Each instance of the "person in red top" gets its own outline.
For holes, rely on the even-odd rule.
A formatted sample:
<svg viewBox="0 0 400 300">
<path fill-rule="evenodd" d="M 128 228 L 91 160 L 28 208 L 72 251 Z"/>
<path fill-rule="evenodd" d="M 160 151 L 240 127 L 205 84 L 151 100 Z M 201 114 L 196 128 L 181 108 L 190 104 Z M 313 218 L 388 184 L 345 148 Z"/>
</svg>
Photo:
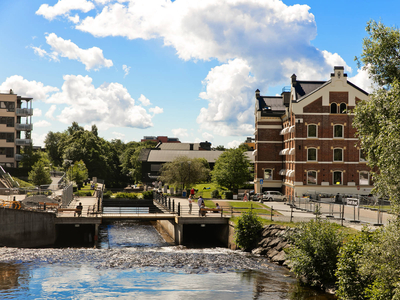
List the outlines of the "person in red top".
<svg viewBox="0 0 400 300">
<path fill-rule="evenodd" d="M 190 193 L 192 197 L 192 199 L 193 199 L 195 192 L 194 188 L 193 187 L 190 191 Z"/>
</svg>

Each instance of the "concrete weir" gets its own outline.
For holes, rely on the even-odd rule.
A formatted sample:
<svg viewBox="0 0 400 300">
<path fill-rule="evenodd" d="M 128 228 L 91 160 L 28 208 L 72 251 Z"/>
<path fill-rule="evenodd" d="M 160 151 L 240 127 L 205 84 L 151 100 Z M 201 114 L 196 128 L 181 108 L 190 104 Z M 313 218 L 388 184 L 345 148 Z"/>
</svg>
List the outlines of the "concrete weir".
<svg viewBox="0 0 400 300">
<path fill-rule="evenodd" d="M 183 245 L 193 247 L 216 246 L 225 247 L 229 247 L 229 230 L 230 232 L 229 218 L 223 217 L 213 218 L 215 217 L 175 217 L 175 220 L 157 220 L 158 224 L 170 235 L 177 245 Z"/>
</svg>

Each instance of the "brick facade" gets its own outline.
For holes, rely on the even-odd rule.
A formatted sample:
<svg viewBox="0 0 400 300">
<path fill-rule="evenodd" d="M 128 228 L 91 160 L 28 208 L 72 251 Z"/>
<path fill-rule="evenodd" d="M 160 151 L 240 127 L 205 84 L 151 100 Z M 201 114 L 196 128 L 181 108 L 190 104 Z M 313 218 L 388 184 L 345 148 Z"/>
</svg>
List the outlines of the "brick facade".
<svg viewBox="0 0 400 300">
<path fill-rule="evenodd" d="M 255 190 L 258 192 L 262 190 L 279 190 L 288 195 L 299 196 L 310 191 L 333 194 L 339 193 L 358 194 L 368 194 L 372 187 L 372 182 L 368 178 L 370 170 L 365 161 L 360 160 L 360 152 L 352 123 L 354 116 L 349 112 L 360 101 L 369 99 L 368 94 L 348 81 L 342 67 L 335 67 L 330 80 L 326 82 L 306 81 L 298 81 L 295 75 L 292 76 L 292 84 L 289 98 L 282 93 L 281 101 L 282 105 L 276 110 L 270 109 L 276 107 L 277 97 L 260 96 L 256 90 L 256 124 Z M 259 184 L 262 178 L 264 183 Z M 292 100 L 284 102 L 288 98 Z M 360 171 L 362 176 L 360 182 Z M 267 176 L 272 173 L 272 177 Z"/>
</svg>

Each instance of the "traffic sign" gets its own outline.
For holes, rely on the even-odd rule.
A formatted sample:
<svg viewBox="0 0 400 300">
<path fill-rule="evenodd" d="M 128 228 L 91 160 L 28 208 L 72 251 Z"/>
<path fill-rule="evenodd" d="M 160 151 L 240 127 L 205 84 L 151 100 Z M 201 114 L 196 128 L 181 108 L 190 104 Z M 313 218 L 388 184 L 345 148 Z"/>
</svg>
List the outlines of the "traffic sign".
<svg viewBox="0 0 400 300">
<path fill-rule="evenodd" d="M 260 179 L 260 183 L 262 186 L 263 183 L 263 179 Z"/>
</svg>

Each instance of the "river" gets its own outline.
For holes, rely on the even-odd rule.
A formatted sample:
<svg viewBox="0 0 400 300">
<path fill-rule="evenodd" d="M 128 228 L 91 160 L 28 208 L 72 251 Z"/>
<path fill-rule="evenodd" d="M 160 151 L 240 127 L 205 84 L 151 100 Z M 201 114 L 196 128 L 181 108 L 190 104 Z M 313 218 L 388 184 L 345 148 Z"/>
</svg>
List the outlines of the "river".
<svg viewBox="0 0 400 300">
<path fill-rule="evenodd" d="M 44 248 L 38 249 L 0 248 L 0 299 L 169 299 L 271 299 L 316 299 L 321 300 L 335 299 L 332 295 L 323 294 L 313 290 L 301 287 L 291 273 L 284 268 L 270 263 L 264 258 L 223 248 L 201 249 L 189 249 L 179 246 L 171 246 L 152 226 L 131 222 L 129 223 L 116 223 L 102 227 L 100 231 L 100 242 L 98 248 Z"/>
</svg>

